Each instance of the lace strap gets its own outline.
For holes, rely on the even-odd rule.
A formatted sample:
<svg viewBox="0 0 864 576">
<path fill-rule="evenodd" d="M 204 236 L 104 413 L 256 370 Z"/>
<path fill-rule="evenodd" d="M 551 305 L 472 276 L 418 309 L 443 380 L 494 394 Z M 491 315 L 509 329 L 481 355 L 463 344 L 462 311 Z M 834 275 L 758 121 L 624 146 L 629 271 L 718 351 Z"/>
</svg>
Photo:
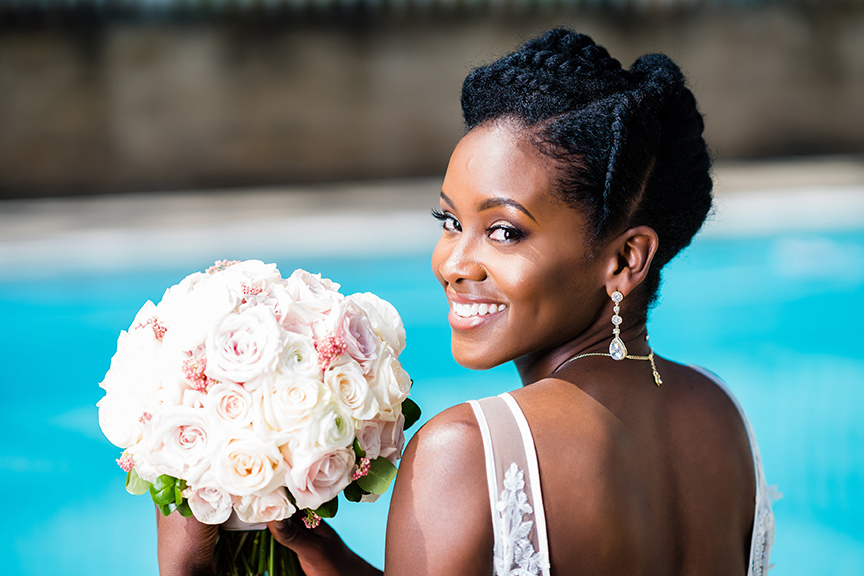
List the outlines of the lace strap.
<svg viewBox="0 0 864 576">
<path fill-rule="evenodd" d="M 697 366 L 690 366 L 711 380 L 722 390 L 726 393 L 736 407 L 746 428 L 753 456 L 756 485 L 756 493 L 754 515 L 754 521 L 752 531 L 748 576 L 764 576 L 770 567 L 770 554 L 773 544 L 775 529 L 775 521 L 772 506 L 772 501 L 780 497 L 774 486 L 769 487 L 766 480 L 760 452 L 756 438 L 748 418 L 742 407 L 723 381 L 716 374 Z"/>
<path fill-rule="evenodd" d="M 496 576 L 549 576 L 548 543 L 536 453 L 530 428 L 519 406 L 508 393 L 500 396 L 469 402 L 477 419 L 483 441 L 492 520 L 495 542 L 493 557 Z"/>
</svg>

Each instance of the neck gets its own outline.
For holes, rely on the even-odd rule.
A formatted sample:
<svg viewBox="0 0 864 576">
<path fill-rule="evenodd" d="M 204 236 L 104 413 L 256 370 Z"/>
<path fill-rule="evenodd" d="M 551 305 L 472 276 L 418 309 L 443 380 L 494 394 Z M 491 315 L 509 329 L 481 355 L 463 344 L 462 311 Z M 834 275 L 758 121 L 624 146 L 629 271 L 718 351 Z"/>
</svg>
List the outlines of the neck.
<svg viewBox="0 0 864 576">
<path fill-rule="evenodd" d="M 514 362 L 524 386 L 551 376 L 556 369 L 569 359 L 580 354 L 595 353 L 607 353 L 613 337 L 610 330 L 604 326 L 602 332 L 598 330 L 589 334 L 584 334 L 552 349 L 541 351 L 518 358 Z M 622 329 L 620 337 L 624 342 L 630 355 L 648 355 L 651 349 L 646 339 L 647 329 L 644 322 Z"/>
</svg>

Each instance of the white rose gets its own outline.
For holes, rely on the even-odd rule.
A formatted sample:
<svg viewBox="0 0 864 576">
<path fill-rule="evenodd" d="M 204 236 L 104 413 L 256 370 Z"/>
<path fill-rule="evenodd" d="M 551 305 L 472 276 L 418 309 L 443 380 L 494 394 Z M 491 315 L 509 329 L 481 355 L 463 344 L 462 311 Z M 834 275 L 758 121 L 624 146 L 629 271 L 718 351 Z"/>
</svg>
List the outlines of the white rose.
<svg viewBox="0 0 864 576">
<path fill-rule="evenodd" d="M 261 441 L 253 437 L 244 437 L 230 440 L 218 449 L 214 459 L 212 472 L 218 484 L 234 496 L 259 495 L 269 493 L 279 485 L 284 473 L 281 454 L 275 444 Z"/>
<path fill-rule="evenodd" d="M 206 337 L 215 323 L 235 309 L 238 303 L 237 295 L 225 285 L 209 278 L 197 283 L 190 291 L 182 291 L 183 284 L 168 289 L 156 309 L 158 320 L 167 328 L 162 342 L 167 346 L 183 351 L 195 349 Z"/>
<path fill-rule="evenodd" d="M 185 406 L 166 407 L 157 412 L 153 417 L 146 435 L 147 446 L 150 452 L 150 459 L 153 466 L 163 474 L 185 479 L 189 483 L 194 485 L 202 473 L 206 471 L 208 463 L 204 456 L 208 455 L 209 441 L 209 426 L 201 410 Z"/>
<path fill-rule="evenodd" d="M 252 287 L 258 287 L 262 288 L 273 283 L 281 280 L 281 275 L 277 268 L 276 264 L 266 264 L 259 260 L 246 260 L 227 267 L 223 270 L 216 272 L 212 275 L 212 280 L 241 290 L 243 286 Z"/>
<path fill-rule="evenodd" d="M 345 297 L 339 293 L 340 286 L 328 279 L 322 278 L 320 274 L 312 274 L 301 269 L 294 271 L 290 277 L 286 279 L 284 285 L 291 298 L 311 310 L 324 314 L 328 313 L 333 305 Z"/>
<path fill-rule="evenodd" d="M 309 308 L 304 304 L 292 302 L 287 304 L 281 312 L 280 320 L 280 324 L 285 331 L 309 338 L 314 340 L 315 334 L 315 327 L 326 322 L 327 314 Z"/>
<path fill-rule="evenodd" d="M 254 414 L 252 394 L 241 386 L 231 383 L 219 383 L 210 387 L 206 395 L 203 395 L 203 405 L 212 424 L 218 427 L 222 423 L 241 428 L 246 427 L 252 424 Z"/>
<path fill-rule="evenodd" d="M 158 476 L 162 474 L 153 464 L 153 458 L 146 441 L 142 441 L 127 449 L 126 453 L 132 458 L 136 472 L 140 478 L 146 482 L 153 482 Z"/>
<path fill-rule="evenodd" d="M 323 385 L 319 380 L 300 376 L 295 377 L 277 373 L 276 375 L 263 381 L 259 391 L 261 395 L 260 406 L 260 412 L 264 425 L 274 432 L 278 437 L 309 428 L 316 413 L 316 407 L 325 401 L 324 395 L 325 389 Z"/>
<path fill-rule="evenodd" d="M 397 356 L 404 350 L 406 334 L 401 318 L 393 305 L 371 293 L 355 293 L 346 298 L 355 303 L 365 310 L 376 334 L 389 344 Z"/>
<path fill-rule="evenodd" d="M 356 420 L 367 420 L 375 417 L 379 411 L 379 406 L 375 396 L 371 391 L 363 370 L 357 362 L 350 360 L 331 365 L 325 373 L 324 380 L 332 393 L 335 401 L 340 403 Z"/>
<path fill-rule="evenodd" d="M 139 419 L 145 411 L 145 407 L 140 397 L 126 392 L 117 392 L 111 391 L 97 402 L 99 425 L 107 439 L 114 445 L 125 449 L 132 446 L 141 440 L 143 432 L 143 425 Z"/>
<path fill-rule="evenodd" d="M 284 346 L 280 354 L 278 367 L 279 371 L 285 374 L 316 378 L 320 377 L 320 368 L 318 362 L 318 355 L 314 347 L 312 339 L 293 333 L 285 333 L 283 338 Z"/>
<path fill-rule="evenodd" d="M 196 519 L 205 524 L 223 524 L 231 514 L 233 507 L 231 495 L 226 491 L 216 487 L 204 486 L 199 486 L 195 488 L 187 488 L 182 495 L 188 499 L 188 503 Z"/>
<path fill-rule="evenodd" d="M 355 455 L 352 449 L 348 448 L 333 451 L 313 460 L 300 460 L 290 466 L 285 477 L 285 483 L 293 496 L 299 509 L 316 509 L 333 498 L 350 483 L 355 461 Z"/>
<path fill-rule="evenodd" d="M 158 386 L 158 377 L 153 368 L 158 361 L 163 346 L 161 342 L 156 339 L 152 330 L 146 326 L 140 326 L 136 329 L 134 323 L 129 332 L 121 331 L 117 343 L 117 349 L 111 360 L 109 369 L 100 385 L 106 391 L 112 391 L 146 395 Z"/>
<path fill-rule="evenodd" d="M 287 441 L 280 446 L 280 450 L 288 463 L 293 465 L 295 461 L 302 460 L 309 461 L 319 458 L 321 454 L 351 446 L 355 437 L 356 421 L 341 405 L 332 401 L 326 402 L 319 402 L 306 427 L 288 436 Z"/>
<path fill-rule="evenodd" d="M 288 498 L 284 488 L 280 487 L 265 495 L 261 496 L 250 495 L 242 497 L 235 507 L 239 519 L 247 523 L 262 523 L 279 520 L 290 517 L 297 511 Z"/>
<path fill-rule="evenodd" d="M 258 305 L 239 314 L 232 314 L 225 317 L 213 327 L 206 341 L 207 367 L 204 374 L 216 380 L 238 383 L 247 383 L 275 371 L 282 346 L 282 332 L 271 310 Z"/>
<path fill-rule="evenodd" d="M 370 382 L 370 386 L 379 404 L 379 413 L 382 420 L 394 422 L 397 416 L 396 410 L 410 393 L 411 379 L 393 354 L 386 348 L 381 351 L 381 355 L 374 368 L 374 377 Z"/>
<path fill-rule="evenodd" d="M 369 319 L 361 307 L 350 302 L 341 302 L 334 307 L 328 319 L 327 332 L 343 339 L 346 346 L 346 353 L 363 366 L 364 372 L 369 373 L 372 367 L 372 363 L 377 359 L 381 338 L 374 332 Z"/>
</svg>

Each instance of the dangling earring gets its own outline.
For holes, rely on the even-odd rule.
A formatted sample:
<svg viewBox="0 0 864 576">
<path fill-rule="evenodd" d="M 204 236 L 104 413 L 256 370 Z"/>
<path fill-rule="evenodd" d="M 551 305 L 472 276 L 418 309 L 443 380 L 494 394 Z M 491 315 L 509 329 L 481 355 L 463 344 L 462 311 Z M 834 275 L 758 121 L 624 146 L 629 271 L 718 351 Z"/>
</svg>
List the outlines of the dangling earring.
<svg viewBox="0 0 864 576">
<path fill-rule="evenodd" d="M 613 332 L 614 337 L 609 347 L 609 355 L 615 360 L 623 360 L 628 356 L 628 352 L 624 343 L 620 338 L 620 326 L 623 320 L 619 314 L 620 310 L 620 303 L 623 299 L 623 294 L 617 290 L 612 293 L 611 298 L 614 303 L 614 315 L 612 316 Z"/>
</svg>

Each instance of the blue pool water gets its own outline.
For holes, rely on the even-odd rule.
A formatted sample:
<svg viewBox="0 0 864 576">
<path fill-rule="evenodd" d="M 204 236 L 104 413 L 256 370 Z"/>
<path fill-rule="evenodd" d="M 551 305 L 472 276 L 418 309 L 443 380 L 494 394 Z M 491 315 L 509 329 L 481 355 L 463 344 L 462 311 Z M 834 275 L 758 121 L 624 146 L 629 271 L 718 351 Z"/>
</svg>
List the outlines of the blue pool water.
<svg viewBox="0 0 864 576">
<path fill-rule="evenodd" d="M 772 560 L 778 564 L 773 576 L 828 574 L 840 576 L 864 574 L 864 392 L 864 339 L 859 328 L 864 320 L 864 230 L 731 239 L 703 237 L 668 269 L 661 304 L 653 313 L 650 329 L 655 350 L 668 357 L 709 367 L 725 378 L 749 414 L 761 446 L 769 481 L 785 494 L 775 507 L 779 527 Z M 172 269 L 143 269 L 53 277 L 0 279 L 0 348 L 3 352 L 3 397 L 0 403 L 0 494 L 4 495 L 6 520 L 0 524 L 0 551 L 4 575 L 151 575 L 156 573 L 153 508 L 147 497 L 132 497 L 123 490 L 124 473 L 113 463 L 120 452 L 103 438 L 97 424 L 95 404 L 103 393 L 97 385 L 107 369 L 119 331 L 127 326 L 145 299 L 159 300 L 164 288 L 212 262 L 191 261 Z M 286 258 L 276 253 L 257 256 L 278 263 L 284 275 L 299 266 L 342 282 L 343 292 L 372 291 L 393 302 L 403 315 L 409 344 L 401 359 L 415 381 L 414 396 L 428 416 L 464 399 L 497 393 L 519 385 L 513 369 L 508 366 L 480 374 L 462 369 L 451 359 L 445 302 L 429 270 L 427 254 L 370 259 Z M 382 565 L 386 500 L 373 505 L 343 506 L 335 523 L 348 542 L 374 563 Z M 214 258 L 249 258 L 255 254 L 217 254 Z"/>
</svg>

